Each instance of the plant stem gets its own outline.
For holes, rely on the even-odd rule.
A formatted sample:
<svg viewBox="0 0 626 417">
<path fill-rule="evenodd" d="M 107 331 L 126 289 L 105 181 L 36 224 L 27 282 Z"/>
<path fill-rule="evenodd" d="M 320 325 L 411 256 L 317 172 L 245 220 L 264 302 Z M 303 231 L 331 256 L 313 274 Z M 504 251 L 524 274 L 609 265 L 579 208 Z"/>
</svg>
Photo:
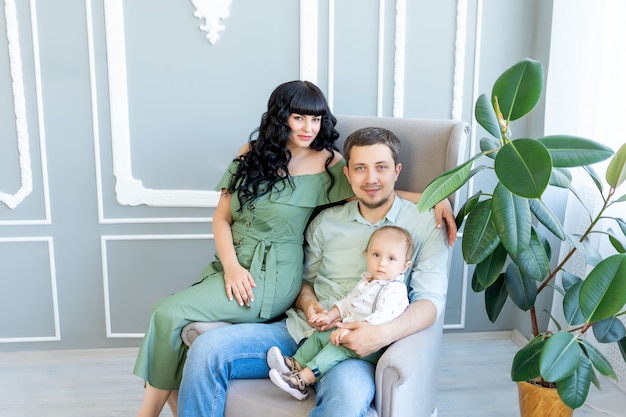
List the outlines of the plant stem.
<svg viewBox="0 0 626 417">
<path fill-rule="evenodd" d="M 602 215 L 607 208 L 611 197 L 615 191 L 612 187 L 608 194 L 606 199 L 603 198 L 603 205 L 600 211 L 592 221 L 585 232 L 580 239 L 579 242 L 583 242 L 589 235 L 593 230 L 595 226 L 602 217 Z M 540 285 L 537 290 L 538 295 L 552 280 L 555 276 L 563 267 L 571 257 L 576 252 L 577 248 L 576 246 L 573 246 L 566 256 L 559 264 L 546 278 Z"/>
<path fill-rule="evenodd" d="M 538 325 L 537 322 L 535 306 L 533 305 L 530 310 L 531 317 L 531 321 L 533 336 L 536 337 L 539 335 Z"/>
<path fill-rule="evenodd" d="M 556 275 L 564 266 L 577 250 L 577 246 L 573 246 L 565 257 L 554 270 L 549 273 L 545 280 L 541 283 L 537 289 L 537 294 L 539 294 L 553 279 Z M 605 200 L 603 196 L 603 204 L 601 209 L 580 239 L 579 242 L 583 242 L 593 230 L 595 226 L 602 217 L 602 215 L 606 210 L 609 204 L 610 199 L 616 190 L 612 187 L 611 187 Z M 531 324 L 534 337 L 539 335 L 535 306 L 533 305 L 530 310 L 531 318 Z"/>
</svg>

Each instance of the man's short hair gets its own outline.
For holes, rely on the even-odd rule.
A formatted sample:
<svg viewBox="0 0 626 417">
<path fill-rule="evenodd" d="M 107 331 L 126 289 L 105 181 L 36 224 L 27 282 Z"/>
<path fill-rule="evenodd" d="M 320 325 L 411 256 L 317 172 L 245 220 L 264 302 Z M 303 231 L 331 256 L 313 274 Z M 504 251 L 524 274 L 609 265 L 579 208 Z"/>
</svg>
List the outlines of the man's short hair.
<svg viewBox="0 0 626 417">
<path fill-rule="evenodd" d="M 386 129 L 378 127 L 366 127 L 356 130 L 347 137 L 343 147 L 343 155 L 348 165 L 349 164 L 351 151 L 354 146 L 360 147 L 365 146 L 370 146 L 378 144 L 385 144 L 391 151 L 394 162 L 394 164 L 398 164 L 400 149 L 401 146 L 398 137 L 392 132 Z"/>
</svg>

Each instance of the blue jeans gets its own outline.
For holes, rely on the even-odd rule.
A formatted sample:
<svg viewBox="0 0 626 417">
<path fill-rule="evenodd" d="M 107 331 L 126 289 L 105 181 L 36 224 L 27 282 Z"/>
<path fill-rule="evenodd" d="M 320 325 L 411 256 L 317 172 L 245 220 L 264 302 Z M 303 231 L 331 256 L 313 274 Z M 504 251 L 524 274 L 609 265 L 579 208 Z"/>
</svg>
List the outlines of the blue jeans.
<svg viewBox="0 0 626 417">
<path fill-rule="evenodd" d="M 285 321 L 268 324 L 239 324 L 218 328 L 205 333 L 196 339 L 189 350 L 183 373 L 178 402 L 179 417 L 221 417 L 224 413 L 228 383 L 230 379 L 268 378 L 269 369 L 266 362 L 266 354 L 270 347 L 277 345 L 286 356 L 293 356 L 298 346 L 287 332 Z M 349 359 L 336 366 L 315 384 L 316 396 L 316 408 L 311 411 L 310 417 L 363 416 L 369 408 L 374 395 L 374 365 L 362 360 Z"/>
</svg>

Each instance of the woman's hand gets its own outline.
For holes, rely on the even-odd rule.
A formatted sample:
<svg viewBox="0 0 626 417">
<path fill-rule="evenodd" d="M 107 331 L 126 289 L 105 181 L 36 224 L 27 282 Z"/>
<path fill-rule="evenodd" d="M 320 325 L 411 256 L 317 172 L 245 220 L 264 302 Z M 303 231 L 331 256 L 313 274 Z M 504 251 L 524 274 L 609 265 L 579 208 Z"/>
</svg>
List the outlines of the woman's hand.
<svg viewBox="0 0 626 417">
<path fill-rule="evenodd" d="M 448 242 L 450 246 L 453 246 L 457 238 L 457 230 L 455 217 L 452 208 L 450 201 L 446 198 L 434 206 L 435 217 L 437 226 L 437 228 L 443 227 L 444 220 L 447 228 L 448 236 Z"/>
<path fill-rule="evenodd" d="M 250 303 L 254 301 L 254 294 L 252 289 L 256 287 L 254 279 L 247 269 L 243 268 L 238 263 L 236 266 L 232 266 L 227 270 L 225 270 L 224 274 L 225 288 L 227 297 L 231 302 L 234 297 L 239 305 L 243 306 L 244 304 L 249 307 Z"/>
</svg>

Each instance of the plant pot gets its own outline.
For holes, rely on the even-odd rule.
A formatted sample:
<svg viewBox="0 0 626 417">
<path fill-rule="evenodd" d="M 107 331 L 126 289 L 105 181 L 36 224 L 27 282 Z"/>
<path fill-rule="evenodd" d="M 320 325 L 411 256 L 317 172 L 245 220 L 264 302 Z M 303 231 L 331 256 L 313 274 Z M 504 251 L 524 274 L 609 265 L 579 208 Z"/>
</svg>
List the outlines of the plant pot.
<svg viewBox="0 0 626 417">
<path fill-rule="evenodd" d="M 517 382 L 518 388 L 520 412 L 521 417 L 573 417 L 573 410 L 562 402 L 557 392 L 556 388 L 549 388 L 527 382 Z"/>
</svg>

